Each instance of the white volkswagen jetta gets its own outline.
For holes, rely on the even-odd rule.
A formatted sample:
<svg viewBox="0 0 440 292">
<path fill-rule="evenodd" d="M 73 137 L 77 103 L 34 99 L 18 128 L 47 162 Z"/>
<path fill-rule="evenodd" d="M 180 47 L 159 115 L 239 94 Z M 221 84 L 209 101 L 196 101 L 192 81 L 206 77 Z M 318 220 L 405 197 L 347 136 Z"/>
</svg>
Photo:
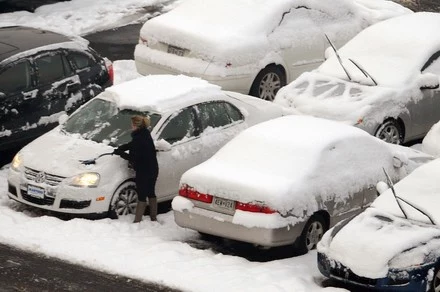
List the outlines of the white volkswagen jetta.
<svg viewBox="0 0 440 292">
<path fill-rule="evenodd" d="M 114 217 L 134 212 L 137 196 L 133 180 L 134 172 L 128 167 L 127 162 L 118 156 L 107 155 L 96 160 L 96 164 L 84 165 L 81 160 L 93 158 L 104 153 L 111 153 L 115 147 L 130 140 L 130 117 L 134 114 L 148 115 L 151 120 L 151 135 L 156 142 L 160 171 L 156 187 L 158 201 L 170 200 L 177 194 L 180 177 L 183 172 L 207 159 L 239 132 L 251 125 L 262 121 L 281 116 L 283 111 L 280 106 L 249 96 L 236 93 L 221 91 L 219 87 L 197 78 L 183 76 L 157 75 L 137 79 L 111 87 L 80 108 L 58 127 L 24 147 L 14 158 L 8 176 L 8 194 L 10 198 L 28 205 L 58 212 L 78 214 L 109 214 Z"/>
<path fill-rule="evenodd" d="M 273 100 L 278 90 L 287 83 L 292 81 L 303 72 L 316 68 L 324 59 L 324 52 L 328 44 L 325 38 L 325 33 L 338 45 L 342 45 L 367 26 L 385 19 L 410 12 L 411 11 L 391 1 L 375 0 L 323 0 L 319 1 L 285 0 L 262 1 L 258 0 L 186 0 L 171 11 L 147 21 L 141 29 L 139 42 L 134 53 L 137 70 L 142 74 L 184 74 L 200 77 L 220 86 L 224 89 L 257 96 L 267 100 Z"/>
</svg>

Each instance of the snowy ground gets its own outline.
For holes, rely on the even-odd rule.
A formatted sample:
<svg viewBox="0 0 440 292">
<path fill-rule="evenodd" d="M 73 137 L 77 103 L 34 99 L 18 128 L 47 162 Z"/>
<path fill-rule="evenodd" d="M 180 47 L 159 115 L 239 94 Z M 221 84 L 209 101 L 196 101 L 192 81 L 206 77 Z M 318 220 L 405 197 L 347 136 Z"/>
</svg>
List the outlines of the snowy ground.
<svg viewBox="0 0 440 292">
<path fill-rule="evenodd" d="M 158 216 L 159 223 L 145 220 L 139 224 L 133 224 L 131 215 L 118 220 L 103 219 L 94 221 L 82 219 L 62 220 L 23 206 L 7 198 L 7 166 L 0 170 L 0 242 L 23 249 L 40 253 L 99 270 L 147 281 L 151 281 L 187 291 L 329 291 L 346 291 L 338 288 L 322 288 L 318 285 L 322 278 L 316 266 L 316 251 L 303 256 L 287 258 L 265 262 L 250 261 L 240 256 L 223 254 L 216 251 L 213 243 L 204 242 L 196 232 L 178 227 L 174 222 L 172 211 Z"/>
<path fill-rule="evenodd" d="M 126 0 L 122 1 L 106 0 L 71 0 L 71 1 L 41 6 L 32 13 L 26 11 L 22 11 L 0 14 L 0 27 L 11 25 L 22 25 L 57 31 L 69 35 L 83 35 L 98 31 L 110 29 L 131 23 L 144 21 L 154 16 L 159 7 L 164 12 L 169 10 L 183 0 Z"/>
</svg>

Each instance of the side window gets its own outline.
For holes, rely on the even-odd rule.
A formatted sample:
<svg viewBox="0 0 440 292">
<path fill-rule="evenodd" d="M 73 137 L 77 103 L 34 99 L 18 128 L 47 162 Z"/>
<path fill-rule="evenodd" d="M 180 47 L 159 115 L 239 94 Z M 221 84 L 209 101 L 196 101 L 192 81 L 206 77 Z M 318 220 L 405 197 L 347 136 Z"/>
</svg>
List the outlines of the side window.
<svg viewBox="0 0 440 292">
<path fill-rule="evenodd" d="M 65 72 L 66 68 L 66 65 L 61 54 L 55 54 L 53 55 L 47 55 L 40 57 L 36 60 L 36 64 L 38 72 L 40 84 L 46 84 L 51 83 L 60 79 L 61 79 L 69 74 L 69 72 Z"/>
<path fill-rule="evenodd" d="M 197 105 L 199 115 L 201 121 L 202 131 L 209 127 L 216 128 L 224 126 L 230 124 L 231 122 L 224 102 L 211 102 Z"/>
<path fill-rule="evenodd" d="M 432 56 L 421 70 L 424 73 L 431 73 L 433 74 L 440 75 L 440 52 L 438 52 Z"/>
<path fill-rule="evenodd" d="M 87 67 L 91 67 L 94 63 L 94 62 L 90 57 L 80 53 L 69 53 L 69 57 L 70 59 L 75 65 L 77 69 L 82 69 Z"/>
<path fill-rule="evenodd" d="M 196 130 L 195 132 L 195 128 L 194 116 L 191 108 L 186 108 L 176 115 L 172 117 L 165 126 L 162 131 L 159 139 L 163 139 L 172 144 L 176 142 L 180 141 L 186 137 L 190 137 L 195 136 Z"/>
<path fill-rule="evenodd" d="M 31 88 L 31 67 L 29 61 L 22 61 L 8 68 L 0 73 L 0 92 L 10 93 L 27 90 L 27 89 Z"/>
<path fill-rule="evenodd" d="M 237 121 L 244 120 L 244 118 L 242 114 L 239 109 L 238 109 L 233 105 L 229 103 L 226 102 L 224 103 L 228 114 L 232 121 L 233 122 Z"/>
</svg>

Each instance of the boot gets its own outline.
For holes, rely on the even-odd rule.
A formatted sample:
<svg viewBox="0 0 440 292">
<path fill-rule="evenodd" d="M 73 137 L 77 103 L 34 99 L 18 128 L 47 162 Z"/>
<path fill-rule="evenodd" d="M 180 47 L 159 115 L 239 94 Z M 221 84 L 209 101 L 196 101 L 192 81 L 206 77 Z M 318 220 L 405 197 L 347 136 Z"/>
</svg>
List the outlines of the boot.
<svg viewBox="0 0 440 292">
<path fill-rule="evenodd" d="M 149 205 L 149 210 L 150 220 L 153 221 L 157 221 L 157 210 L 158 212 L 157 198 L 155 197 L 153 197 L 148 199 Z"/>
<path fill-rule="evenodd" d="M 141 221 L 146 208 L 147 202 L 138 201 L 137 204 L 136 209 L 134 222 L 132 223 L 137 223 Z"/>
</svg>

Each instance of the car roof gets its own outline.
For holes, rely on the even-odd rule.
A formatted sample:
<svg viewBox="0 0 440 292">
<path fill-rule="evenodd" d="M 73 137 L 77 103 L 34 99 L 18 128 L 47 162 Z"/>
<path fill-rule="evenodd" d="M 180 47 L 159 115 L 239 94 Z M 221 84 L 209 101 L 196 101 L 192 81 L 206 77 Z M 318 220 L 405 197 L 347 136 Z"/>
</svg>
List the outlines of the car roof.
<svg viewBox="0 0 440 292">
<path fill-rule="evenodd" d="M 202 101 L 208 101 L 214 96 L 219 96 L 222 92 L 219 86 L 211 84 L 206 81 L 199 78 L 184 76 L 186 75 L 149 75 L 115 85 L 106 89 L 99 97 L 115 102 L 120 109 L 127 109 L 163 113 L 192 104 Z"/>
<path fill-rule="evenodd" d="M 0 28 L 0 62 L 16 54 L 36 48 L 58 43 L 73 41 L 72 39 L 66 36 L 53 32 L 45 30 L 34 28 L 18 26 L 12 26 Z"/>
</svg>

